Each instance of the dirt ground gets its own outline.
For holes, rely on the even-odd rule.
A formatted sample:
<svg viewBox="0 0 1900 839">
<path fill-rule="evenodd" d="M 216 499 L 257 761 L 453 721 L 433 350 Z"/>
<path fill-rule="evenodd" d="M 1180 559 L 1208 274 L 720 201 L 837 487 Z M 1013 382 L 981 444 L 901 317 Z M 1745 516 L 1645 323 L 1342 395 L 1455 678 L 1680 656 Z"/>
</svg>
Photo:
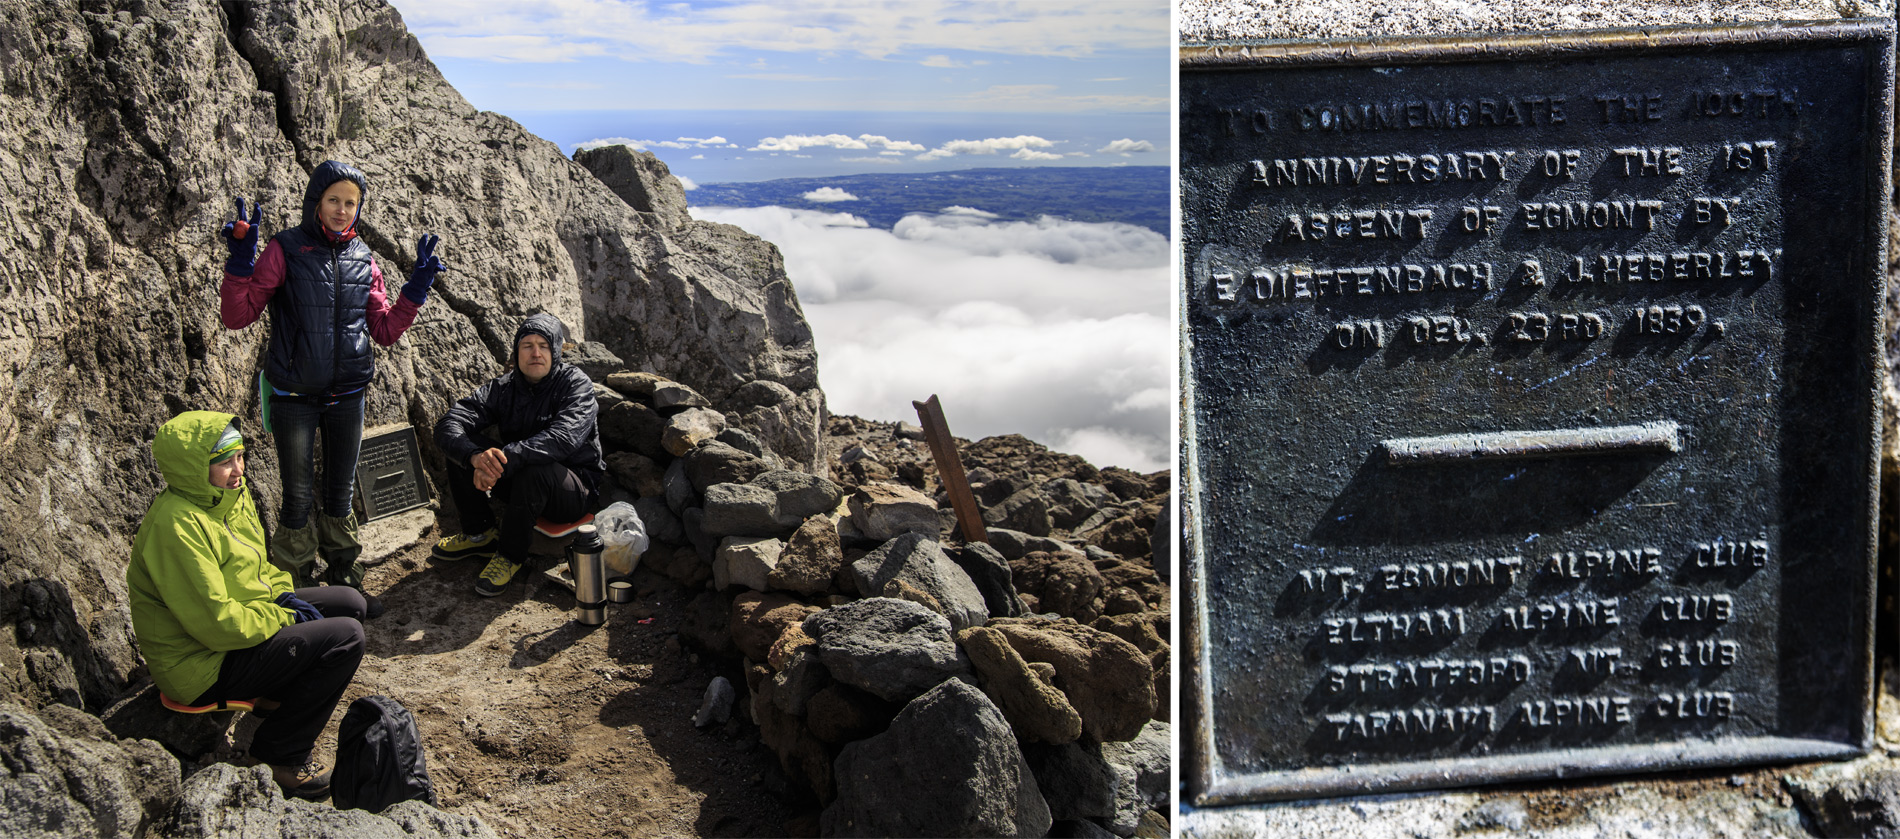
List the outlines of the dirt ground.
<svg viewBox="0 0 1900 839">
<path fill-rule="evenodd" d="M 560 563 L 559 543 L 536 536 L 537 571 L 496 598 L 477 596 L 472 587 L 484 561 L 441 562 L 428 556 L 437 531 L 428 526 L 409 544 L 371 567 L 365 588 L 383 599 L 388 614 L 365 624 L 369 652 L 317 749 L 317 756 L 332 764 L 337 725 L 351 699 L 381 693 L 402 703 L 415 715 L 442 810 L 476 813 L 500 835 L 514 837 L 784 836 L 816 833 L 816 801 L 790 790 L 772 752 L 759 744 L 757 728 L 740 719 L 701 730 L 691 723 L 709 682 L 721 674 L 733 682 L 743 704 L 744 684 L 739 667 L 682 649 L 676 630 L 694 593 L 654 573 L 635 571 L 636 601 L 609 605 L 606 623 L 591 627 L 576 623 L 573 593 L 539 573 Z"/>
</svg>

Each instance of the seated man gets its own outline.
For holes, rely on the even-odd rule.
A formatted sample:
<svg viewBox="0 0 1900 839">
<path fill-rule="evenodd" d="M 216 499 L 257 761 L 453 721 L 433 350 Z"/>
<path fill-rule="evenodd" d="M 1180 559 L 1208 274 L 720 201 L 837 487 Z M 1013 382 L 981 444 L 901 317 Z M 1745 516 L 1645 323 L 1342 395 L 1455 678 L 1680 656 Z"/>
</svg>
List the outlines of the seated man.
<svg viewBox="0 0 1900 839">
<path fill-rule="evenodd" d="M 526 566 L 533 527 L 539 517 L 564 522 L 578 519 L 598 505 L 598 488 L 605 470 L 597 428 L 598 409 L 591 380 L 580 370 L 559 360 L 566 329 L 556 316 L 544 313 L 530 316 L 516 332 L 512 368 L 453 405 L 435 427 L 435 440 L 448 462 L 449 490 L 460 516 L 462 535 L 444 538 L 434 546 L 433 555 L 446 561 L 481 555 L 491 558 L 474 586 L 479 595 L 498 595 Z M 488 502 L 491 490 L 504 507 L 498 526 Z M 490 440 L 481 431 L 494 425 L 500 441 Z"/>
<path fill-rule="evenodd" d="M 364 653 L 364 595 L 347 585 L 292 589 L 292 575 L 267 562 L 265 537 L 253 499 L 245 490 L 243 442 L 232 415 L 192 410 L 162 425 L 151 447 L 167 485 L 151 505 L 136 534 L 126 574 L 134 632 L 157 687 L 172 702 L 198 706 L 233 700 L 256 703 L 259 714 L 269 714 L 253 735 L 249 754 L 268 766 L 287 795 L 315 800 L 328 794 L 331 774 L 310 757 L 315 743 L 355 673 Z"/>
</svg>

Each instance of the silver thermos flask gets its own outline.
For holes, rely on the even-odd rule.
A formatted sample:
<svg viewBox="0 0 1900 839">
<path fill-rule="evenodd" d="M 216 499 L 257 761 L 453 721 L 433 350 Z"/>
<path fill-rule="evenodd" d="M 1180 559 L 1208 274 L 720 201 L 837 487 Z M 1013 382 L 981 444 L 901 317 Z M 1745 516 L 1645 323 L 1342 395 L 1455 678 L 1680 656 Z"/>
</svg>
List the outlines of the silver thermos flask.
<svg viewBox="0 0 1900 839">
<path fill-rule="evenodd" d="M 607 596 L 604 569 L 602 558 L 603 547 L 594 524 L 581 525 L 566 552 L 570 573 L 574 580 L 579 622 L 586 625 L 600 625 L 605 621 Z"/>
</svg>

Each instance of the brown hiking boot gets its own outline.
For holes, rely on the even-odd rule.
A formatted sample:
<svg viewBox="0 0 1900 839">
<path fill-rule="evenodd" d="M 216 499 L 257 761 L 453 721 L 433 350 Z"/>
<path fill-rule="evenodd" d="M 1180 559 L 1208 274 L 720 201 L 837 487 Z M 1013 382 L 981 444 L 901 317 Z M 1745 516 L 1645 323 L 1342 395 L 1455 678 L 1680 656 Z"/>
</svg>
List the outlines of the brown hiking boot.
<svg viewBox="0 0 1900 839">
<path fill-rule="evenodd" d="M 299 767 L 273 765 L 270 767 L 274 781 L 280 786 L 286 796 L 307 800 L 320 800 L 329 794 L 331 786 L 331 772 L 314 758 Z"/>
</svg>

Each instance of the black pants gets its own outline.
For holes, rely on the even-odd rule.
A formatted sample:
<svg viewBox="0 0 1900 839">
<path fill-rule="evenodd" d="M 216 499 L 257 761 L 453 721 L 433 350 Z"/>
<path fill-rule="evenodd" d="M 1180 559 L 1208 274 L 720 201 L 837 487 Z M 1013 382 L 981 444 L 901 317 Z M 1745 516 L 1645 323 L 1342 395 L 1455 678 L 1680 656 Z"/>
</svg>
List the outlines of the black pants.
<svg viewBox="0 0 1900 839">
<path fill-rule="evenodd" d="M 519 564 L 527 559 L 534 524 L 541 516 L 559 522 L 573 521 L 585 514 L 591 490 L 577 474 L 561 464 L 546 463 L 522 466 L 514 475 L 499 480 L 490 493 L 504 505 L 499 527 L 498 553 L 502 557 Z M 450 493 L 460 516 L 463 534 L 479 534 L 497 526 L 495 515 L 489 505 L 489 494 L 475 488 L 473 468 L 450 461 L 448 465 Z"/>
<path fill-rule="evenodd" d="M 260 762 L 276 766 L 302 766 L 308 759 L 316 741 L 357 670 L 364 653 L 364 637 L 360 621 L 367 608 L 361 592 L 347 586 L 297 588 L 295 594 L 324 613 L 325 619 L 292 624 L 259 645 L 226 653 L 217 681 L 192 704 L 206 704 L 221 700 L 264 698 L 282 702 L 255 731 L 249 753 Z"/>
</svg>

